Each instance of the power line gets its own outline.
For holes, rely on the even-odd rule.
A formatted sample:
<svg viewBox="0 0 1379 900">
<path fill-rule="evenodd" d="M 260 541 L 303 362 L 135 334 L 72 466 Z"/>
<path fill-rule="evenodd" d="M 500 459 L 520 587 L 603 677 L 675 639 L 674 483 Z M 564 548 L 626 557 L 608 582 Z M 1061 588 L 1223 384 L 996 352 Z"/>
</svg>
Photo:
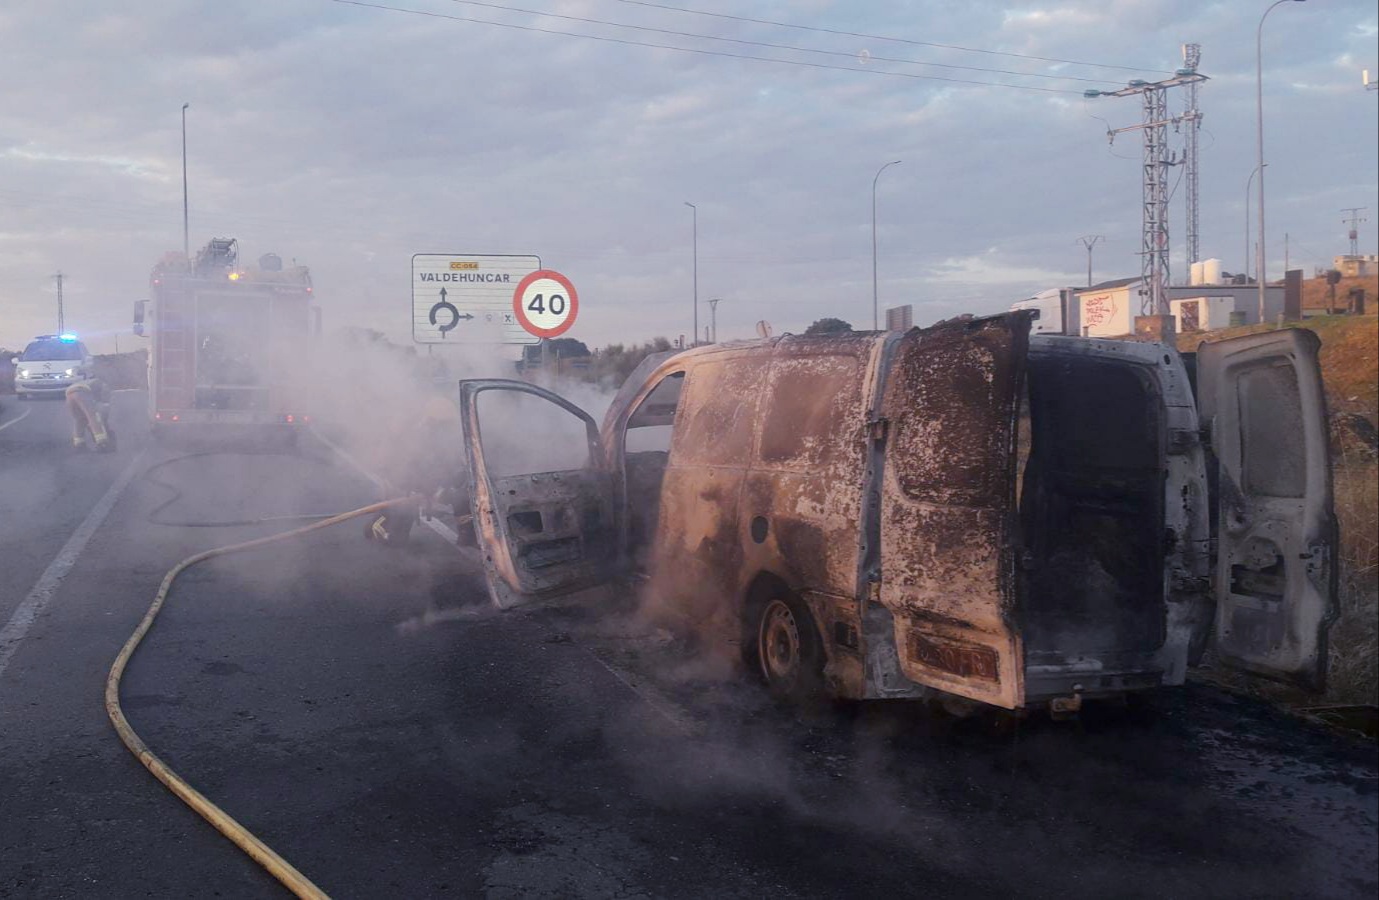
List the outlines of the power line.
<svg viewBox="0 0 1379 900">
<path fill-rule="evenodd" d="M 529 32 L 574 37 L 601 42 L 718 57 L 765 62 L 823 70 L 830 70 L 920 80 L 931 80 L 951 83 L 975 85 L 1052 94 L 1083 94 L 1078 90 L 1039 87 L 995 81 L 984 81 L 914 73 L 885 71 L 752 55 L 631 40 L 606 36 L 591 35 L 497 21 L 363 2 L 359 0 L 330 0 L 336 3 L 403 14 L 489 25 Z"/>
<path fill-rule="evenodd" d="M 794 45 L 734 38 L 555 13 L 510 6 L 478 0 L 450 0 L 454 3 L 575 22 L 710 41 L 859 60 L 859 55 L 852 52 L 805 47 Z M 1077 76 L 1027 72 L 986 67 L 944 63 L 867 54 L 867 60 L 959 70 L 1055 80 L 1103 84 L 1120 83 L 1104 79 L 1085 78 Z"/>
<path fill-rule="evenodd" d="M 1141 68 L 1122 65 L 1097 63 L 970 47 L 834 29 L 818 26 L 810 26 L 679 7 L 642 0 L 615 0 L 621 3 L 682 13 L 762 25 L 876 40 L 990 55 L 1002 56 L 1046 62 L 1077 65 L 1137 72 L 1162 72 L 1168 75 L 1168 70 Z"/>
</svg>

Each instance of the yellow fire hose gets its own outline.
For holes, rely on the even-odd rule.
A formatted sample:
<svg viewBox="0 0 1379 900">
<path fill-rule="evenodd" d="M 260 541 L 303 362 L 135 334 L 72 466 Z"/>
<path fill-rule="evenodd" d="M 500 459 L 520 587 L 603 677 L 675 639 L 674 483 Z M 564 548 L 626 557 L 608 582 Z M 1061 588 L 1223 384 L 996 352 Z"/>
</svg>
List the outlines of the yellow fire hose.
<svg viewBox="0 0 1379 900">
<path fill-rule="evenodd" d="M 271 874 L 299 898 L 329 898 L 325 893 L 247 829 L 190 785 L 151 751 L 128 722 L 120 703 L 120 682 L 126 666 L 158 615 L 176 578 L 191 567 L 212 558 L 248 550 L 296 537 L 346 521 L 397 506 L 404 499 L 379 502 L 289 531 L 208 550 L 186 558 L 167 572 L 149 609 L 114 661 L 106 681 L 105 704 L 108 715 L 122 742 L 159 781 Z"/>
</svg>

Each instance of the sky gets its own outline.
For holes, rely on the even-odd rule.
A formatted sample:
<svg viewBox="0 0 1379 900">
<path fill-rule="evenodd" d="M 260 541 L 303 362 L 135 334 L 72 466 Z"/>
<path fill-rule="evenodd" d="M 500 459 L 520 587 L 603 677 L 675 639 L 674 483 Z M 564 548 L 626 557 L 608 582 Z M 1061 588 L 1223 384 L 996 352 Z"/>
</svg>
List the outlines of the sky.
<svg viewBox="0 0 1379 900">
<path fill-rule="evenodd" d="M 368 327 L 409 344 L 413 253 L 533 254 L 577 285 L 580 315 L 568 334 L 594 347 L 688 334 L 693 326 L 696 259 L 701 331 L 715 297 L 720 339 L 749 338 L 761 320 L 781 334 L 830 315 L 870 328 L 873 308 L 872 191 L 877 169 L 876 192 L 876 289 L 881 309 L 909 302 L 920 326 L 964 313 L 994 313 L 1042 288 L 1085 283 L 1087 258 L 1079 237 L 1102 235 L 1092 254 L 1096 281 L 1140 272 L 1141 135 L 1106 133 L 1142 121 L 1139 97 L 1084 99 L 1083 91 L 1172 76 L 1185 40 L 1201 44 L 1201 248 L 1235 273 L 1247 251 L 1246 183 L 1256 163 L 1255 32 L 1268 3 L 1113 0 L 1032 3 L 809 0 L 503 0 L 379 0 L 408 13 L 330 0 L 94 3 L 20 0 L 0 7 L 0 348 L 56 329 L 56 272 L 63 273 L 66 323 L 100 353 L 143 346 L 130 332 L 132 302 L 147 296 L 152 263 L 182 245 L 182 103 L 187 109 L 187 171 L 192 251 L 212 237 L 238 237 L 245 260 L 269 251 L 310 266 L 327 327 Z M 1379 20 L 1373 0 L 1311 0 L 1279 4 L 1262 29 L 1268 275 L 1282 274 L 1286 236 L 1290 265 L 1310 271 L 1349 249 L 1342 209 L 1361 206 L 1360 253 L 1379 247 L 1379 92 L 1363 88 L 1361 70 L 1379 71 Z M 1175 283 L 1183 276 L 1184 190 L 1176 166 L 1170 222 Z M 1170 91 L 1169 112 L 1181 115 L 1186 92 Z"/>
</svg>

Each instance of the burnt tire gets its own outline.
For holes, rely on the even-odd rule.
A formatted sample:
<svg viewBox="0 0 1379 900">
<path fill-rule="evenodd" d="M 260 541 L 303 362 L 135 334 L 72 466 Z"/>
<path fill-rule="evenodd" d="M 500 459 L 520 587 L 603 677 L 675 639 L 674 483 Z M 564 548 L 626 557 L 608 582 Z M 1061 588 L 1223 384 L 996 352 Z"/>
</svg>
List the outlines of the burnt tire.
<svg viewBox="0 0 1379 900">
<path fill-rule="evenodd" d="M 772 591 L 758 607 L 755 631 L 755 655 L 758 668 L 772 696 L 792 704 L 803 705 L 818 701 L 823 695 L 823 671 L 825 659 L 817 628 L 806 605 L 791 592 L 779 588 Z"/>
</svg>

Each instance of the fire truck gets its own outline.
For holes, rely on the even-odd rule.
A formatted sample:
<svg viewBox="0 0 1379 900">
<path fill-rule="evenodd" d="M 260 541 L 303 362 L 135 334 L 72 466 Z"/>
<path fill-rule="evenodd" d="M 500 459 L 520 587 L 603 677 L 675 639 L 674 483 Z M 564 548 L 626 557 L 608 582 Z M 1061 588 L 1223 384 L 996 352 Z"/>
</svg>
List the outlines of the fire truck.
<svg viewBox="0 0 1379 900">
<path fill-rule="evenodd" d="M 278 255 L 264 254 L 255 266 L 241 266 L 236 238 L 212 240 L 190 261 L 182 253 L 170 252 L 154 266 L 150 280 L 151 299 L 135 304 L 134 331 L 151 339 L 149 358 L 149 414 L 155 438 L 192 432 L 198 435 L 271 434 L 290 442 L 300 427 L 310 422 L 308 387 L 313 339 L 321 329 L 309 271 L 305 266 L 284 267 Z"/>
</svg>

